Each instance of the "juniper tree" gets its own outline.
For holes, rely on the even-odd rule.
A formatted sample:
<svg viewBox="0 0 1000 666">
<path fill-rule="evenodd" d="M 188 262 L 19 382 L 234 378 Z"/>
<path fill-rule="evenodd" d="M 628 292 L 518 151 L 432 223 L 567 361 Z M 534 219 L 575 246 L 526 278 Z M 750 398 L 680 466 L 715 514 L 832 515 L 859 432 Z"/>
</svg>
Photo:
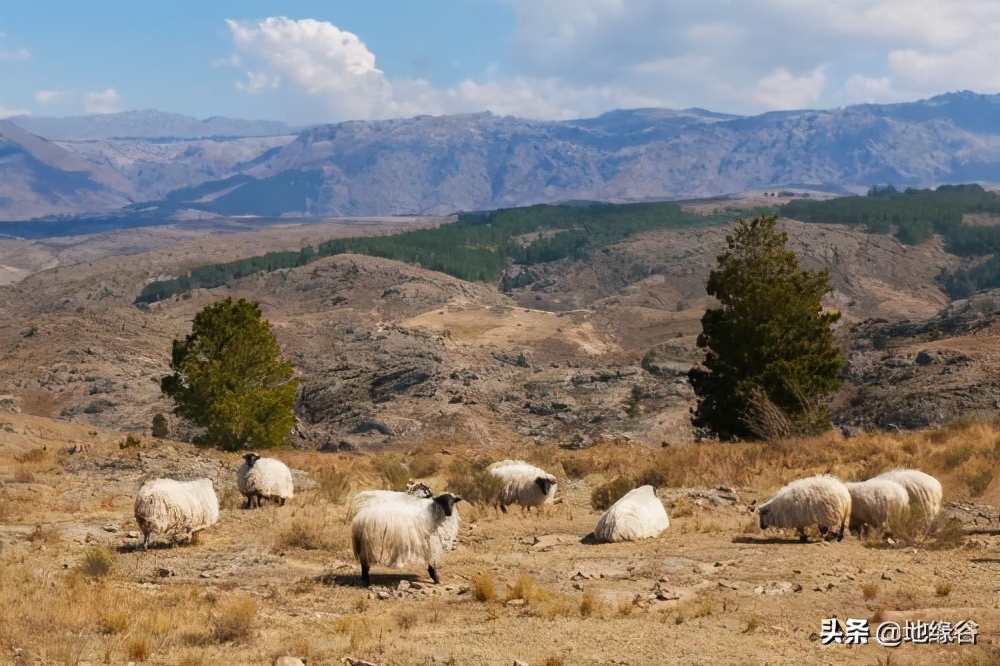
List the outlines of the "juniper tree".
<svg viewBox="0 0 1000 666">
<path fill-rule="evenodd" d="M 696 343 L 706 350 L 702 367 L 693 367 L 688 376 L 699 401 L 691 422 L 697 427 L 705 427 L 723 439 L 757 438 L 775 434 L 801 434 L 823 430 L 829 426 L 828 415 L 822 399 L 839 386 L 843 357 L 830 326 L 839 319 L 840 313 L 825 311 L 820 300 L 832 289 L 827 272 L 802 270 L 794 253 L 787 249 L 787 234 L 776 229 L 777 217 L 761 215 L 750 220 L 738 220 L 731 234 L 726 237 L 727 249 L 718 256 L 718 267 L 710 273 L 706 291 L 719 301 L 719 307 L 707 310 L 702 318 L 702 331 Z M 760 421 L 781 420 L 779 432 L 768 431 Z"/>
<path fill-rule="evenodd" d="M 161 391 L 175 401 L 174 413 L 207 430 L 196 440 L 201 444 L 232 450 L 280 446 L 295 423 L 294 411 L 297 389 L 292 364 L 282 358 L 277 340 L 268 321 L 264 319 L 258 303 L 229 297 L 204 308 L 194 316 L 192 331 L 184 340 L 174 339 L 170 366 L 174 373 L 161 378 Z"/>
</svg>

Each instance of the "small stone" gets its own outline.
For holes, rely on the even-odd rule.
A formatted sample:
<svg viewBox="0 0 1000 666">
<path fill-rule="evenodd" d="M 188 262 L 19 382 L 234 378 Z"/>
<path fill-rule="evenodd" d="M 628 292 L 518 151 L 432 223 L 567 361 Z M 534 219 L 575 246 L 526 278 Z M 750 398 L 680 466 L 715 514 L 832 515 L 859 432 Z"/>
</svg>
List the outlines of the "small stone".
<svg viewBox="0 0 1000 666">
<path fill-rule="evenodd" d="M 213 575 L 210 572 L 204 571 L 199 574 L 199 577 L 204 578 L 209 578 Z"/>
<path fill-rule="evenodd" d="M 801 570 L 797 569 L 793 569 L 793 573 L 796 574 L 800 574 L 802 573 Z"/>
<path fill-rule="evenodd" d="M 881 575 L 881 579 L 883 580 L 892 581 L 893 579 L 887 572 L 883 572 Z"/>
<path fill-rule="evenodd" d="M 515 660 L 512 666 L 528 666 L 528 663 L 520 660 Z"/>
<path fill-rule="evenodd" d="M 136 531 L 128 531 L 126 537 L 134 539 L 139 538 L 140 534 Z"/>
<path fill-rule="evenodd" d="M 571 586 L 575 589 L 579 590 L 583 590 L 584 588 L 583 584 L 579 582 L 576 582 Z"/>
<path fill-rule="evenodd" d="M 168 577 L 173 576 L 176 574 L 169 569 L 165 568 L 159 568 L 157 572 L 160 577 Z"/>
<path fill-rule="evenodd" d="M 114 533 L 118 531 L 117 527 L 109 524 L 103 527 L 104 531 L 111 533 Z"/>
<path fill-rule="evenodd" d="M 470 587 L 467 585 L 460 585 L 457 590 L 456 593 L 458 595 L 466 594 L 470 591 Z"/>
<path fill-rule="evenodd" d="M 398 584 L 397 589 L 399 591 L 404 592 L 410 589 L 411 585 L 409 581 L 405 580 L 401 580 Z"/>
<path fill-rule="evenodd" d="M 522 607 L 526 604 L 524 599 L 511 599 L 506 602 L 506 605 L 513 607 Z"/>
<path fill-rule="evenodd" d="M 792 590 L 797 593 L 803 591 L 803 587 L 801 584 L 797 583 L 795 585 L 794 583 Z"/>
<path fill-rule="evenodd" d="M 827 588 L 825 589 L 830 590 L 835 588 L 835 585 L 832 583 L 828 583 Z"/>
<path fill-rule="evenodd" d="M 390 593 L 384 590 L 379 590 L 376 595 L 379 600 L 387 600 L 391 597 Z"/>
</svg>

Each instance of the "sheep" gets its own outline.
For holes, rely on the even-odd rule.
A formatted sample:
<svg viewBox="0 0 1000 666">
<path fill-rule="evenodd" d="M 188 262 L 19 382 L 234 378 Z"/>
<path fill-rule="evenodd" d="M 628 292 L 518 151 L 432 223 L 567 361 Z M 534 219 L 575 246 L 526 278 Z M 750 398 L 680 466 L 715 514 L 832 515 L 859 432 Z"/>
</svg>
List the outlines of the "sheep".
<svg viewBox="0 0 1000 666">
<path fill-rule="evenodd" d="M 910 506 L 922 512 L 928 521 L 940 511 L 943 493 L 941 484 L 936 478 L 919 470 L 913 469 L 897 469 L 883 473 L 873 478 L 878 479 L 888 479 L 901 485 L 907 491 Z"/>
<path fill-rule="evenodd" d="M 375 495 L 363 493 L 351 526 L 352 551 L 361 565 L 361 575 L 364 586 L 370 586 L 370 566 L 376 564 L 399 568 L 419 562 L 427 566 L 428 573 L 435 584 L 441 583 L 436 571 L 443 553 L 449 549 L 441 527 L 454 513 L 454 507 L 462 498 L 446 493 L 430 499 L 399 493 Z M 391 491 L 369 491 L 369 493 L 388 493 Z"/>
<path fill-rule="evenodd" d="M 852 502 L 849 528 L 859 530 L 859 535 L 869 526 L 883 527 L 892 513 L 906 510 L 909 506 L 910 498 L 905 488 L 897 482 L 887 479 L 874 478 L 863 482 L 856 482 L 846 483 Z"/>
<path fill-rule="evenodd" d="M 212 479 L 202 478 L 185 482 L 164 478 L 147 481 L 139 490 L 134 505 L 134 516 L 143 534 L 142 549 L 148 550 L 151 533 L 171 534 L 178 534 L 187 541 L 195 532 L 208 528 L 217 522 L 219 515 L 219 505 Z"/>
<path fill-rule="evenodd" d="M 380 490 L 361 491 L 353 499 L 350 514 L 353 518 L 363 506 L 372 501 L 381 502 L 413 497 L 424 499 L 433 499 L 433 494 L 431 490 L 426 484 L 410 481 L 407 485 L 407 492 Z M 460 524 L 460 518 L 457 507 L 453 508 L 452 513 L 444 519 L 438 529 L 438 534 L 445 552 L 450 552 L 456 548 Z"/>
<path fill-rule="evenodd" d="M 244 462 L 237 471 L 237 485 L 240 493 L 246 497 L 245 508 L 260 507 L 263 499 L 273 499 L 283 507 L 285 500 L 294 497 L 294 486 L 290 469 L 282 461 L 272 458 L 263 458 L 254 453 L 246 453 L 244 457 Z"/>
<path fill-rule="evenodd" d="M 821 534 L 829 539 L 833 529 L 840 527 L 836 534 L 838 542 L 842 539 L 851 514 L 851 495 L 842 481 L 830 475 L 820 475 L 794 481 L 783 487 L 770 499 L 757 507 L 761 530 L 769 527 L 784 528 L 797 528 L 801 541 L 805 542 L 808 538 L 805 532 L 805 527 L 818 523 Z"/>
<path fill-rule="evenodd" d="M 656 495 L 655 490 L 652 485 L 644 485 L 629 491 L 606 511 L 601 516 L 594 530 L 594 536 L 597 542 L 610 542 L 631 541 L 658 537 L 669 525 L 669 517 L 662 503 Z"/>
<path fill-rule="evenodd" d="M 490 465 L 487 469 L 490 474 L 501 480 L 502 486 L 497 501 L 497 506 L 506 514 L 506 505 L 517 503 L 530 512 L 530 508 L 553 503 L 557 485 L 556 478 L 551 474 L 539 468 L 519 460 L 504 460 Z"/>
</svg>

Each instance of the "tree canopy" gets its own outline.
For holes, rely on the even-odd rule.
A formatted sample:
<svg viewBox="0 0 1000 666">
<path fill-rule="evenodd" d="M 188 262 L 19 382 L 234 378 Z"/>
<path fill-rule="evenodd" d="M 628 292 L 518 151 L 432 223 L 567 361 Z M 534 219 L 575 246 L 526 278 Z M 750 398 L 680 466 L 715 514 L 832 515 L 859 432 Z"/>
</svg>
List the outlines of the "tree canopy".
<svg viewBox="0 0 1000 666">
<path fill-rule="evenodd" d="M 776 229 L 776 216 L 759 216 L 750 220 L 737 220 L 733 232 L 726 237 L 727 249 L 718 256 L 718 267 L 711 272 L 707 285 L 708 294 L 718 299 L 720 306 L 705 312 L 697 345 L 707 351 L 702 367 L 692 368 L 689 377 L 699 401 L 693 420 L 695 426 L 709 429 L 722 439 L 757 438 L 822 430 L 830 426 L 822 398 L 839 386 L 843 357 L 830 326 L 839 319 L 840 313 L 824 311 L 821 300 L 832 289 L 826 271 L 816 272 L 800 269 L 796 255 L 786 248 L 787 234 Z"/>
<path fill-rule="evenodd" d="M 190 334 L 184 340 L 174 339 L 170 366 L 174 373 L 161 378 L 161 391 L 175 401 L 174 413 L 207 430 L 196 440 L 202 444 L 230 450 L 245 448 L 268 448 L 282 445 L 287 434 L 295 424 L 294 412 L 297 390 L 292 364 L 282 358 L 277 340 L 268 321 L 263 318 L 259 304 L 242 299 L 227 298 L 206 307 L 196 314 Z"/>
</svg>

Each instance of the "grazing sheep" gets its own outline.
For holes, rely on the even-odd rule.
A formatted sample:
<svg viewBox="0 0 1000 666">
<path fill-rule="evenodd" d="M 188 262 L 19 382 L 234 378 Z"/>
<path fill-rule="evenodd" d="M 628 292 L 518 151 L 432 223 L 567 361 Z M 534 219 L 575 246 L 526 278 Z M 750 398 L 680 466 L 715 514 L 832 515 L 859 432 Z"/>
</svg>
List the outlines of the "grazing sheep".
<svg viewBox="0 0 1000 666">
<path fill-rule="evenodd" d="M 376 564 L 398 568 L 417 563 L 426 564 L 428 573 L 435 584 L 440 582 L 437 571 L 442 554 L 449 549 L 442 527 L 454 513 L 454 506 L 462 498 L 445 493 L 432 499 L 416 497 L 403 493 L 382 494 L 378 495 L 361 493 L 362 497 L 351 525 L 352 549 L 361 566 L 362 583 L 366 586 L 370 585 L 370 566 Z M 391 491 L 367 491 L 371 493 L 388 493 Z"/>
<path fill-rule="evenodd" d="M 140 489 L 134 503 L 134 515 L 143 535 L 142 548 L 147 551 L 152 533 L 177 535 L 186 540 L 196 532 L 207 528 L 217 522 L 219 515 L 219 506 L 212 479 L 204 478 L 185 482 L 164 478 L 147 481 Z"/>
<path fill-rule="evenodd" d="M 294 497 L 294 487 L 290 469 L 282 461 L 272 458 L 263 458 L 254 453 L 246 453 L 244 457 L 244 462 L 237 471 L 237 483 L 239 492 L 247 498 L 245 508 L 260 507 L 263 499 L 273 499 L 283 507 L 285 500 Z"/>
<path fill-rule="evenodd" d="M 849 528 L 859 530 L 859 534 L 869 526 L 883 527 L 892 513 L 905 510 L 909 505 L 909 497 L 905 488 L 897 482 L 887 479 L 874 478 L 863 482 L 856 482 L 846 483 L 852 502 Z"/>
<path fill-rule="evenodd" d="M 502 512 L 507 513 L 506 505 L 517 503 L 524 509 L 553 503 L 557 486 L 556 478 L 551 474 L 539 468 L 519 460 L 504 460 L 490 465 L 487 469 L 490 474 L 502 481 L 502 487 L 497 503 Z"/>
<path fill-rule="evenodd" d="M 938 514 L 941 507 L 943 493 L 941 484 L 936 478 L 919 470 L 913 469 L 896 469 L 876 476 L 875 479 L 888 479 L 901 485 L 907 491 L 910 506 L 922 511 L 928 521 Z"/>
<path fill-rule="evenodd" d="M 652 485 L 644 485 L 628 492 L 607 510 L 600 518 L 594 530 L 594 538 L 600 542 L 610 542 L 631 541 L 658 537 L 669 525 L 669 517 L 662 503 L 656 495 Z"/>
<path fill-rule="evenodd" d="M 784 528 L 797 528 L 802 542 L 807 541 L 805 527 L 818 523 L 820 532 L 829 539 L 835 529 L 840 528 L 836 534 L 838 541 L 842 539 L 851 514 L 851 496 L 843 481 L 829 475 L 820 475 L 793 481 L 782 488 L 770 499 L 757 507 L 761 530 L 769 527 Z"/>
</svg>

